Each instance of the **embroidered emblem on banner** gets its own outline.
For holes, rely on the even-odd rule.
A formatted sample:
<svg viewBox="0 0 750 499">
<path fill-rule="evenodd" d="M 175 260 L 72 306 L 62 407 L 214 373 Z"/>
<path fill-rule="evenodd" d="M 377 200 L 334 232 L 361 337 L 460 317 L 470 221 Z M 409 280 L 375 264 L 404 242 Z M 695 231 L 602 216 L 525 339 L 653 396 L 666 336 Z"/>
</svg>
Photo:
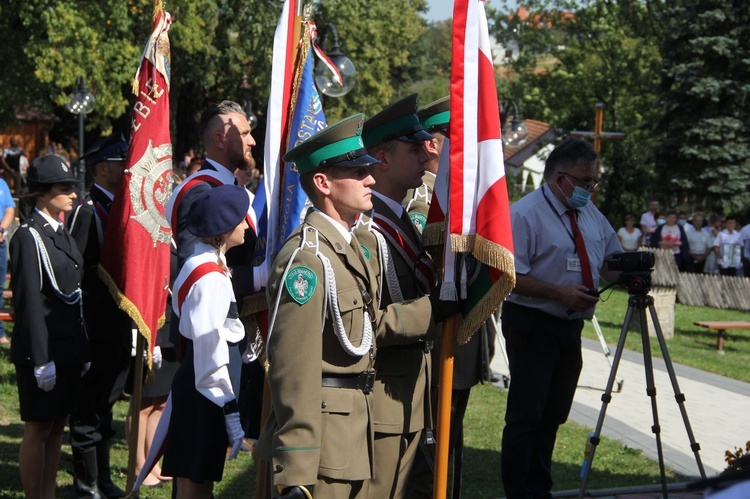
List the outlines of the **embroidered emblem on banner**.
<svg viewBox="0 0 750 499">
<path fill-rule="evenodd" d="M 285 284 L 287 291 L 294 301 L 301 305 L 303 305 L 310 300 L 316 288 L 317 282 L 317 276 L 313 270 L 303 266 L 298 266 L 291 268 L 285 279 Z"/>
<path fill-rule="evenodd" d="M 131 174 L 130 181 L 130 194 L 132 206 L 135 215 L 131 217 L 149 233 L 155 246 L 159 243 L 170 244 L 172 233 L 165 215 L 166 205 L 172 193 L 172 183 L 171 179 L 172 165 L 172 149 L 171 144 L 165 144 L 154 148 L 149 140 L 149 145 L 141 158 L 127 171 Z"/>
</svg>

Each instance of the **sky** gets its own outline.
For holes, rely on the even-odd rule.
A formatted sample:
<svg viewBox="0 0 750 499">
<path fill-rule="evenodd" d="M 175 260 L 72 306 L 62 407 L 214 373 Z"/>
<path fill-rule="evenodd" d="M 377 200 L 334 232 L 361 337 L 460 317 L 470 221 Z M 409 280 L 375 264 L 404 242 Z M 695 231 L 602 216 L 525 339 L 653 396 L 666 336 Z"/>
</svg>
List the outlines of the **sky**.
<svg viewBox="0 0 750 499">
<path fill-rule="evenodd" d="M 427 0 L 429 7 L 429 11 L 425 16 L 426 19 L 430 21 L 444 20 L 452 17 L 453 4 L 453 0 Z M 501 6 L 501 2 L 498 0 L 488 0 L 489 4 L 497 8 Z"/>
</svg>

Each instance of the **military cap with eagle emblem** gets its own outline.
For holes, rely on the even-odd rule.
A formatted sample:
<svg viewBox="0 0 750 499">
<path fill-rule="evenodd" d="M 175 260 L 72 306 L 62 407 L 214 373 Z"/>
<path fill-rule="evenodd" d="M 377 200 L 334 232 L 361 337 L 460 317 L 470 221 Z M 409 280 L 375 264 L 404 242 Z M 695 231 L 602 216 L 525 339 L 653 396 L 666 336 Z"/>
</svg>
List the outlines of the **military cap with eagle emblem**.
<svg viewBox="0 0 750 499">
<path fill-rule="evenodd" d="M 432 102 L 421 108 L 417 112 L 418 117 L 424 129 L 430 133 L 437 132 L 446 133 L 450 119 L 450 96 L 447 96 Z"/>
</svg>

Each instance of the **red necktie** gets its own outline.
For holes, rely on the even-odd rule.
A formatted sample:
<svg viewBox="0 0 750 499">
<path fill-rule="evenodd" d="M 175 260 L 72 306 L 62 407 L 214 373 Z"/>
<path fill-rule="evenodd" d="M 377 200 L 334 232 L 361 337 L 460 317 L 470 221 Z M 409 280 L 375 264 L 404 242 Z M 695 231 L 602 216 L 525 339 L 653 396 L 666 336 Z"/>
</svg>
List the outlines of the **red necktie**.
<svg viewBox="0 0 750 499">
<path fill-rule="evenodd" d="M 594 289 L 593 274 L 592 274 L 590 262 L 583 237 L 576 220 L 576 210 L 571 209 L 566 212 L 570 219 L 571 227 L 573 231 L 575 239 L 576 250 L 579 256 L 583 278 L 583 284 L 589 289 Z"/>
</svg>

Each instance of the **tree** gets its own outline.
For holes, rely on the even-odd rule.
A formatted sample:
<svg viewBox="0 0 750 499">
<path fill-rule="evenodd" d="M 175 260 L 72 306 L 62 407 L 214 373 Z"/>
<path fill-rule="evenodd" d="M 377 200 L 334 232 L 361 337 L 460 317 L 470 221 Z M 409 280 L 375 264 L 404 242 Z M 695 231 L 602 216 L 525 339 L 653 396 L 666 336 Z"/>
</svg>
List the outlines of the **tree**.
<svg viewBox="0 0 750 499">
<path fill-rule="evenodd" d="M 573 2 L 551 2 L 532 0 L 525 11 L 507 7 L 494 16 L 496 37 L 507 46 L 519 46 L 519 57 L 515 60 L 507 60 L 501 71 L 505 78 L 499 85 L 502 101 L 516 100 L 524 117 L 547 122 L 567 133 L 574 129 L 593 130 L 595 102 L 603 102 L 605 111 L 604 130 L 627 132 L 626 142 L 618 146 L 604 141 L 602 163 L 606 168 L 603 174 L 604 183 L 599 196 L 601 209 L 614 220 L 628 213 L 637 213 L 651 194 L 646 186 L 653 175 L 650 151 L 656 146 L 649 125 L 659 120 L 655 91 L 658 85 L 658 71 L 661 59 L 658 50 L 658 31 L 653 30 L 652 16 L 642 2 L 631 0 L 616 2 L 597 0 L 583 5 Z"/>
<path fill-rule="evenodd" d="M 662 50 L 664 62 L 661 90 L 661 103 L 665 113 L 660 125 L 663 138 L 657 161 L 660 183 L 675 197 L 716 211 L 731 212 L 747 217 L 750 213 L 750 138 L 748 119 L 750 104 L 750 11 L 747 0 L 682 0 L 661 6 L 660 19 L 666 28 Z"/>
<path fill-rule="evenodd" d="M 332 122 L 358 112 L 371 116 L 396 99 L 406 95 L 410 62 L 415 47 L 425 31 L 426 23 L 419 13 L 426 9 L 426 2 L 422 0 L 321 0 L 314 4 L 314 19 L 321 30 L 329 22 L 335 24 L 342 50 L 355 64 L 357 71 L 357 83 L 350 93 L 339 99 L 325 98 L 324 105 L 327 121 Z"/>
</svg>

